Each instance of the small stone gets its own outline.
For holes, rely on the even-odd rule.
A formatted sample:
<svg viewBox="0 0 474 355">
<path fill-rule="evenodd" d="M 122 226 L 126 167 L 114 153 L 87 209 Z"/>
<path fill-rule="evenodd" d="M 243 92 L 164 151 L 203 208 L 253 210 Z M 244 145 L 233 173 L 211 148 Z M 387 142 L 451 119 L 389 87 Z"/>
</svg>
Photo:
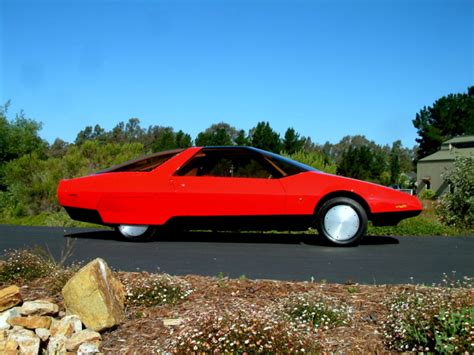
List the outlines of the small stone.
<svg viewBox="0 0 474 355">
<path fill-rule="evenodd" d="M 100 352 L 97 345 L 92 343 L 84 343 L 80 345 L 77 351 L 77 354 L 80 355 L 91 355 L 96 354 Z"/>
<path fill-rule="evenodd" d="M 54 336 L 50 337 L 47 347 L 47 354 L 65 354 L 66 352 L 66 346 L 67 338 L 63 335 L 56 335 L 58 336 Z"/>
<path fill-rule="evenodd" d="M 99 346 L 101 342 L 101 335 L 97 332 L 88 329 L 84 329 L 79 332 L 74 334 L 67 340 L 66 345 L 66 349 L 69 351 L 77 351 L 80 345 L 84 343 L 90 343 Z"/>
<path fill-rule="evenodd" d="M 20 316 L 19 307 L 16 307 L 8 309 L 0 314 L 0 330 L 4 330 L 12 328 L 11 327 L 11 326 L 8 322 L 9 319 L 14 317 L 18 317 Z"/>
<path fill-rule="evenodd" d="M 166 327 L 177 326 L 181 325 L 183 321 L 182 318 L 171 318 L 167 319 L 163 319 L 163 325 Z"/>
<path fill-rule="evenodd" d="M 28 355 L 37 355 L 39 351 L 40 345 L 40 340 L 33 331 L 25 329 L 18 329 L 12 330 L 9 334 L 8 341 L 12 341 L 16 342 L 19 346 L 21 354 Z"/>
<path fill-rule="evenodd" d="M 63 335 L 68 338 L 74 333 L 80 332 L 82 329 L 82 323 L 77 315 L 68 315 L 61 319 L 53 322 L 50 328 L 51 335 L 54 336 L 59 335 Z"/>
<path fill-rule="evenodd" d="M 15 285 L 14 285 L 7 287 L 0 290 L 0 311 L 3 311 L 11 308 L 21 303 L 23 301 L 22 300 L 19 287 Z"/>
<path fill-rule="evenodd" d="M 8 324 L 9 323 L 14 326 L 20 326 L 29 329 L 44 328 L 48 329 L 50 327 L 51 323 L 51 317 L 45 316 L 29 316 L 25 317 L 13 317 L 8 320 Z"/>
<path fill-rule="evenodd" d="M 20 308 L 20 313 L 23 315 L 37 315 L 41 316 L 46 315 L 54 315 L 58 313 L 59 309 L 58 305 L 55 304 L 46 300 L 38 300 L 34 301 L 25 301 Z"/>
<path fill-rule="evenodd" d="M 51 334 L 49 330 L 45 328 L 39 328 L 35 329 L 35 331 L 36 335 L 44 342 L 46 342 L 50 336 Z"/>
</svg>

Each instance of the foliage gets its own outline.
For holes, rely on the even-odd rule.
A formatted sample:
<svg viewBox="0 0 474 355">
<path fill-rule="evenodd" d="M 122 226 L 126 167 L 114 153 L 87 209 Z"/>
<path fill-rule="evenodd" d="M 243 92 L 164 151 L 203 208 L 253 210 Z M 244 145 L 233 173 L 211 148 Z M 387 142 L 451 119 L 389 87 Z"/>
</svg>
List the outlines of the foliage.
<svg viewBox="0 0 474 355">
<path fill-rule="evenodd" d="M 293 127 L 287 129 L 284 135 L 284 138 L 282 142 L 282 149 L 283 151 L 288 153 L 289 154 L 293 154 L 299 151 L 303 150 L 305 143 L 306 139 L 304 137 L 302 138 L 301 139 L 299 135 L 295 130 Z"/>
<path fill-rule="evenodd" d="M 389 159 L 390 179 L 390 184 L 398 184 L 400 180 L 401 167 L 400 162 L 400 158 L 401 142 L 399 139 L 398 141 L 394 142 L 392 146 Z"/>
<path fill-rule="evenodd" d="M 291 159 L 302 163 L 328 173 L 335 174 L 337 169 L 336 165 L 332 162 L 330 160 L 326 155 L 317 151 L 312 151 L 308 152 L 301 150 L 291 154 L 289 154 L 286 152 L 282 152 L 281 154 Z"/>
<path fill-rule="evenodd" d="M 382 153 L 368 146 L 363 146 L 357 147 L 349 146 L 347 150 L 343 152 L 342 156 L 337 168 L 337 174 L 362 180 L 366 180 L 376 182 L 387 185 L 389 181 L 384 173 L 387 168 L 387 163 Z"/>
<path fill-rule="evenodd" d="M 416 114 L 416 118 L 412 121 L 414 126 L 418 132 L 419 138 L 416 139 L 419 144 L 419 148 L 417 152 L 418 160 L 437 151 L 440 147 L 442 142 L 456 136 L 467 135 L 474 134 L 474 87 L 469 87 L 467 93 L 457 94 L 451 94 L 442 97 L 434 102 L 433 106 L 425 107 Z"/>
<path fill-rule="evenodd" d="M 446 183 L 450 186 L 451 192 L 446 193 L 440 197 L 436 210 L 440 220 L 447 225 L 459 228 L 469 229 L 474 228 L 474 157 L 458 157 L 454 162 L 452 168 L 444 173 L 442 177 Z"/>
<path fill-rule="evenodd" d="M 240 305 L 232 309 L 221 310 L 213 308 L 204 313 L 198 313 L 175 331 L 179 334 L 168 341 L 166 349 L 173 353 L 200 353 L 271 354 L 314 353 L 319 349 L 314 341 L 299 329 L 291 327 L 289 323 L 282 319 L 278 319 L 272 312 L 255 312 L 250 305 Z"/>
<path fill-rule="evenodd" d="M 442 353 L 472 353 L 474 349 L 474 296 L 471 289 L 457 289 L 445 288 L 441 289 L 419 288 L 414 290 L 408 289 L 390 299 L 387 303 L 389 314 L 383 326 L 386 343 L 390 349 L 402 351 L 418 351 Z"/>
<path fill-rule="evenodd" d="M 435 200 L 436 198 L 436 194 L 434 190 L 424 188 L 419 194 L 419 198 L 423 200 Z"/>
<path fill-rule="evenodd" d="M 235 145 L 237 144 L 242 145 L 243 141 L 243 131 L 238 131 L 235 127 L 223 122 L 212 125 L 203 132 L 199 133 L 197 137 L 195 142 L 197 146 L 224 146 Z"/>
<path fill-rule="evenodd" d="M 8 250 L 4 255 L 4 261 L 0 266 L 0 282 L 16 282 L 22 280 L 27 281 L 50 275 L 56 268 L 54 261 L 42 248 L 36 247 L 30 249 L 14 250 Z"/>
<path fill-rule="evenodd" d="M 272 152 L 279 153 L 281 148 L 281 143 L 279 134 L 274 131 L 270 126 L 269 122 L 262 122 L 264 121 L 258 123 L 256 127 L 252 128 L 250 132 L 250 141 L 252 146 L 258 148 Z"/>
<path fill-rule="evenodd" d="M 175 304 L 188 297 L 192 292 L 192 290 L 188 284 L 183 281 L 173 278 L 165 274 L 155 274 L 141 273 L 135 278 L 132 283 L 126 283 L 126 304 L 129 306 L 144 306 L 149 307 L 164 304 Z"/>
<path fill-rule="evenodd" d="M 292 321 L 307 324 L 317 329 L 328 329 L 347 324 L 348 314 L 347 308 L 343 305 L 336 306 L 335 300 L 325 299 L 316 294 L 305 294 L 295 296 L 287 301 L 284 307 L 286 313 Z"/>
</svg>

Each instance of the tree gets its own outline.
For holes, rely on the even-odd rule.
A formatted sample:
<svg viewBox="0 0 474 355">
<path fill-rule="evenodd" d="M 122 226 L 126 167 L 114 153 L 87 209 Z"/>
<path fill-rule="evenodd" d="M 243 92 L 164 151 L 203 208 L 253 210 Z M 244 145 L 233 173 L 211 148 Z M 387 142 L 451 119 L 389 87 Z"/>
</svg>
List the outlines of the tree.
<svg viewBox="0 0 474 355">
<path fill-rule="evenodd" d="M 468 92 L 460 94 L 450 94 L 439 99 L 430 107 L 425 107 L 417 113 L 415 118 L 412 122 L 419 136 L 416 140 L 419 144 L 419 148 L 417 154 L 417 158 L 420 159 L 437 151 L 440 147 L 442 142 L 456 136 L 467 135 L 474 134 L 474 86 L 468 88 Z"/>
<path fill-rule="evenodd" d="M 386 161 L 384 156 L 381 152 L 374 149 L 369 146 L 349 146 L 343 153 L 337 168 L 337 174 L 362 180 L 367 180 L 385 184 L 388 182 L 385 177 L 386 165 Z"/>
<path fill-rule="evenodd" d="M 249 145 L 249 140 L 247 136 L 246 135 L 244 130 L 239 130 L 238 135 L 235 140 L 235 144 L 239 146 L 245 146 Z"/>
<path fill-rule="evenodd" d="M 460 157 L 455 160 L 452 168 L 442 175 L 443 179 L 450 187 L 451 191 L 443 195 L 439 200 L 436 210 L 440 220 L 445 224 L 459 228 L 470 229 L 474 228 L 474 157 Z"/>
<path fill-rule="evenodd" d="M 306 140 L 304 137 L 300 138 L 299 134 L 294 130 L 295 129 L 291 127 L 286 130 L 282 144 L 283 145 L 282 149 L 289 154 L 292 154 L 303 149 Z"/>
<path fill-rule="evenodd" d="M 195 142 L 197 146 L 223 146 L 236 145 L 236 140 L 239 136 L 239 131 L 234 127 L 225 122 L 221 122 L 216 124 L 213 124 L 203 132 L 200 132 L 196 138 Z"/>
<path fill-rule="evenodd" d="M 279 134 L 274 131 L 273 130 L 268 122 L 261 121 L 250 132 L 250 141 L 252 146 L 258 148 L 277 153 L 279 153 L 281 148 L 281 143 Z"/>
<path fill-rule="evenodd" d="M 400 163 L 401 147 L 401 141 L 397 139 L 392 145 L 389 162 L 390 170 L 390 183 L 393 184 L 398 184 L 401 171 Z"/>
<path fill-rule="evenodd" d="M 185 133 L 181 130 L 179 130 L 176 134 L 175 139 L 177 148 L 184 148 L 191 147 L 192 145 L 192 139 L 190 135 Z"/>
</svg>

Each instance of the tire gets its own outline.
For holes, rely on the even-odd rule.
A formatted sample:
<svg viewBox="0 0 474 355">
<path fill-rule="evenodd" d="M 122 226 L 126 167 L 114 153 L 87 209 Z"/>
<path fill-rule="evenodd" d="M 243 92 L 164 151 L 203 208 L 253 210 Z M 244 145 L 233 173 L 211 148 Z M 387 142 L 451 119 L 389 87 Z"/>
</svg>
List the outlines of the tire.
<svg viewBox="0 0 474 355">
<path fill-rule="evenodd" d="M 115 227 L 117 233 L 118 233 L 124 238 L 129 241 L 137 242 L 141 242 L 150 240 L 156 233 L 156 229 L 151 226 L 145 225 L 119 225 Z"/>
<path fill-rule="evenodd" d="M 368 221 L 367 213 L 363 207 L 356 201 L 350 198 L 342 197 L 336 197 L 325 202 L 321 207 L 317 213 L 316 219 L 316 224 L 319 234 L 323 236 L 330 244 L 338 246 L 353 246 L 358 245 L 366 233 Z"/>
</svg>

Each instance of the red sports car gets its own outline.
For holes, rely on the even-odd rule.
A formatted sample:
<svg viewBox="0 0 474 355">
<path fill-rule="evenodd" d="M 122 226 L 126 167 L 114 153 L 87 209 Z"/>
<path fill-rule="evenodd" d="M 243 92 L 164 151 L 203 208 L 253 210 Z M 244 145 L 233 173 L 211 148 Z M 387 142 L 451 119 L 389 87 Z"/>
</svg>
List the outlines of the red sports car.
<svg viewBox="0 0 474 355">
<path fill-rule="evenodd" d="M 126 238 L 132 240 L 142 240 L 150 237 L 167 225 L 187 229 L 239 230 L 305 230 L 313 226 L 331 243 L 337 245 L 356 245 L 366 233 L 368 220 L 372 221 L 374 225 L 395 225 L 403 219 L 418 215 L 423 208 L 416 197 L 379 185 L 324 173 L 300 163 L 266 151 L 250 147 L 192 147 L 183 149 L 162 152 L 115 166 L 89 176 L 61 181 L 58 188 L 58 200 L 73 219 L 115 227 Z"/>
</svg>

